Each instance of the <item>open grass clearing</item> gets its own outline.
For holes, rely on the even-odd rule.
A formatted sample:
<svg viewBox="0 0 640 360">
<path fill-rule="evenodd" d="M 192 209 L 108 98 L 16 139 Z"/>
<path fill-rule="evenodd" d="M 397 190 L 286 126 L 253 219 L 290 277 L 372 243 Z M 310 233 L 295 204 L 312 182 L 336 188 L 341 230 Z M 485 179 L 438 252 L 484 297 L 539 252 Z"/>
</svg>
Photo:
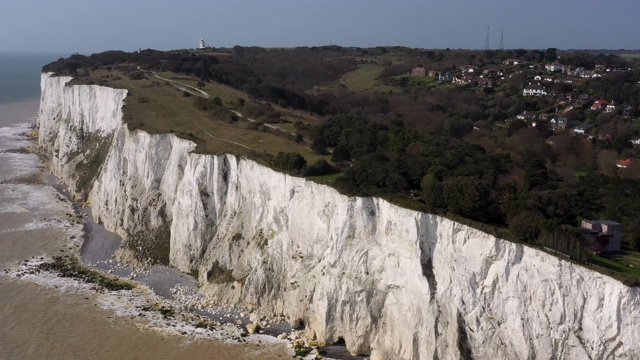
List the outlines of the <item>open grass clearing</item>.
<svg viewBox="0 0 640 360">
<path fill-rule="evenodd" d="M 343 173 L 336 173 L 334 174 L 325 175 L 319 176 L 312 176 L 306 178 L 317 183 L 326 185 L 331 186 L 335 185 L 337 178 Z"/>
<path fill-rule="evenodd" d="M 630 275 L 640 280 L 640 254 L 628 252 L 618 252 L 611 254 L 604 254 L 600 256 L 592 256 L 591 262 L 594 264 L 613 271 Z"/>
<path fill-rule="evenodd" d="M 346 86 L 350 91 L 359 92 L 366 91 L 387 92 L 396 89 L 395 87 L 382 84 L 378 79 L 379 76 L 384 67 L 376 64 L 360 64 L 357 69 L 346 74 L 340 79 L 340 83 Z"/>
<path fill-rule="evenodd" d="M 298 152 L 311 164 L 321 158 L 327 158 L 314 153 L 304 142 L 299 144 L 273 130 L 259 126 L 257 131 L 246 119 L 231 123 L 224 121 L 225 115 L 213 118 L 208 113 L 197 110 L 193 107 L 194 95 L 184 96 L 184 92 L 165 82 L 151 76 L 142 80 L 132 80 L 123 71 L 94 70 L 87 76 L 78 77 L 73 83 L 96 84 L 116 88 L 123 88 L 129 90 L 129 96 L 125 99 L 124 118 L 130 129 L 140 129 L 152 134 L 173 133 L 180 137 L 193 141 L 197 144 L 196 152 L 206 154 L 217 154 L 230 153 L 242 156 L 254 157 L 255 153 L 262 153 L 276 154 L 280 152 Z M 225 105 L 232 103 L 239 97 L 248 98 L 245 94 L 231 88 L 217 83 L 206 83 L 205 89 L 211 97 L 220 96 Z M 197 79 L 181 76 L 179 82 L 195 86 Z M 302 114 L 289 110 L 289 115 L 301 119 L 306 119 Z M 281 124 L 292 128 L 294 124 Z M 169 74 L 162 73 L 163 78 Z"/>
</svg>

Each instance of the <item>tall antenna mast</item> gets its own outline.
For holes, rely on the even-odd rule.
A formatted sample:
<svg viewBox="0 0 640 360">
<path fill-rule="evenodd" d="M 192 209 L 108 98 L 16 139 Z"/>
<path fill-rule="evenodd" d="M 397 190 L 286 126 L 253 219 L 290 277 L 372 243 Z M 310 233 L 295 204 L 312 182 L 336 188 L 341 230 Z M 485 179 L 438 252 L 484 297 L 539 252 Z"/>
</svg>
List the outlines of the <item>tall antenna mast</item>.
<svg viewBox="0 0 640 360">
<path fill-rule="evenodd" d="M 504 50 L 504 43 L 503 38 L 504 30 L 502 27 L 501 36 L 499 47 L 499 50 Z"/>
<path fill-rule="evenodd" d="M 487 26 L 486 40 L 485 45 L 485 50 L 489 50 L 490 46 L 489 41 L 489 26 Z"/>
</svg>

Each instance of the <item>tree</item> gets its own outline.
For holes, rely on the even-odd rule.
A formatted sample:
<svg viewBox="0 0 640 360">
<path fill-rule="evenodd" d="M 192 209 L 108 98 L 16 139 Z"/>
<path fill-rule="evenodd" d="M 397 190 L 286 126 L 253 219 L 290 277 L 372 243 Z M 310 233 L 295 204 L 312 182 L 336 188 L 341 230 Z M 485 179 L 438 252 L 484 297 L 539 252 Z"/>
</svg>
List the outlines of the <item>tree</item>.
<svg viewBox="0 0 640 360">
<path fill-rule="evenodd" d="M 536 240 L 540 233 L 540 223 L 544 220 L 544 216 L 539 211 L 533 210 L 525 210 L 514 217 L 509 224 L 509 230 L 522 241 L 530 243 Z"/>
<path fill-rule="evenodd" d="M 432 174 L 428 174 L 423 177 L 421 183 L 421 188 L 423 197 L 426 203 L 431 206 L 436 207 L 444 207 L 445 205 L 443 200 L 442 189 L 442 183 L 437 181 L 437 180 Z"/>
<path fill-rule="evenodd" d="M 335 169 L 324 159 L 320 159 L 313 164 L 312 166 L 306 167 L 303 173 L 304 176 L 319 176 L 334 173 Z"/>
<path fill-rule="evenodd" d="M 557 185 L 557 175 L 553 171 L 549 171 L 546 166 L 545 160 L 539 157 L 534 157 L 525 162 L 525 173 L 524 177 L 525 187 L 526 190 L 540 189 L 544 188 L 549 189 L 554 189 Z"/>
<path fill-rule="evenodd" d="M 491 187 L 484 181 L 473 177 L 463 176 L 449 178 L 443 182 L 443 192 L 444 202 L 447 206 L 448 211 L 470 219 L 484 221 L 489 218 L 492 210 L 491 201 Z"/>
<path fill-rule="evenodd" d="M 202 81 L 198 81 L 200 82 L 197 82 L 196 86 L 201 89 L 205 87 L 205 83 Z"/>
<path fill-rule="evenodd" d="M 272 161 L 273 165 L 283 170 L 288 171 L 294 171 L 298 172 L 302 170 L 306 165 L 306 161 L 304 157 L 297 153 L 289 153 L 279 152 L 276 156 Z"/>
<path fill-rule="evenodd" d="M 321 136 L 320 136 L 315 139 L 314 140 L 311 146 L 311 149 L 315 152 L 319 154 L 323 155 L 327 153 L 327 144 L 323 137 Z"/>
<path fill-rule="evenodd" d="M 544 60 L 547 61 L 552 62 L 557 60 L 557 49 L 555 48 L 548 48 L 546 52 L 545 51 Z"/>
<path fill-rule="evenodd" d="M 342 145 L 337 145 L 334 149 L 332 153 L 331 160 L 335 162 L 351 161 L 351 156 L 346 146 Z"/>
</svg>

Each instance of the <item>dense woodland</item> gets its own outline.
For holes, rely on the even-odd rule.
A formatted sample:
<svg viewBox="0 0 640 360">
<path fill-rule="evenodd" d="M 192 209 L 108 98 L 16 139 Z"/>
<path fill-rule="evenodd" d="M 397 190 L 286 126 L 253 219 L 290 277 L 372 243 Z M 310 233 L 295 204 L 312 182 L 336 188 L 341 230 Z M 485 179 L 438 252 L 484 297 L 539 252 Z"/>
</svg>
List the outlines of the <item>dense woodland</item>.
<svg viewBox="0 0 640 360">
<path fill-rule="evenodd" d="M 630 141 L 640 135 L 640 124 L 634 115 L 624 114 L 624 108 L 640 108 L 640 63 L 629 58 L 586 52 L 565 52 L 554 49 L 538 50 L 428 50 L 397 47 L 351 48 L 332 46 L 273 49 L 237 46 L 232 49 L 212 49 L 208 52 L 184 51 L 163 52 L 151 50 L 133 53 L 113 51 L 87 56 L 75 55 L 45 66 L 44 70 L 72 75 L 84 68 L 103 68 L 121 64 L 135 64 L 146 69 L 164 70 L 196 76 L 204 83 L 214 81 L 229 85 L 269 105 L 264 109 L 250 109 L 254 117 L 266 122 L 282 121 L 273 106 L 298 109 L 324 118 L 320 126 L 297 125 L 296 141 L 305 141 L 316 152 L 331 159 L 309 165 L 301 155 L 281 153 L 270 159 L 273 167 L 307 176 L 338 173 L 334 186 L 344 193 L 362 196 L 381 196 L 418 209 L 462 217 L 497 229 L 512 239 L 551 247 L 582 261 L 585 257 L 583 240 L 573 229 L 583 219 L 607 219 L 623 223 L 625 246 L 640 251 L 640 163 L 623 169 L 616 166 L 618 160 L 637 158 L 638 151 Z M 460 72 L 461 67 L 472 66 L 478 69 L 494 68 L 501 74 L 490 88 L 477 86 L 482 77 L 475 76 L 470 82 L 459 85 L 407 76 L 417 65 L 439 74 Z M 356 92 L 339 82 L 342 77 L 366 65 L 379 66 L 378 87 Z M 575 124 L 590 124 L 593 128 L 593 136 L 576 135 L 567 129 L 556 129 L 540 120 L 535 127 L 530 119 L 518 119 L 525 112 L 565 118 Z M 537 75 L 547 75 L 566 80 L 547 83 L 549 96 L 523 97 L 523 90 Z M 570 77 L 544 68 L 547 63 L 561 63 L 568 68 L 583 68 L 594 73 L 590 76 Z M 620 106 L 612 112 L 590 110 L 593 102 L 600 98 Z M 243 107 L 244 98 L 232 104 L 215 104 L 210 106 Z M 208 104 L 194 99 L 194 105 L 206 112 Z M 514 59 L 527 65 L 517 66 L 508 63 Z"/>
</svg>

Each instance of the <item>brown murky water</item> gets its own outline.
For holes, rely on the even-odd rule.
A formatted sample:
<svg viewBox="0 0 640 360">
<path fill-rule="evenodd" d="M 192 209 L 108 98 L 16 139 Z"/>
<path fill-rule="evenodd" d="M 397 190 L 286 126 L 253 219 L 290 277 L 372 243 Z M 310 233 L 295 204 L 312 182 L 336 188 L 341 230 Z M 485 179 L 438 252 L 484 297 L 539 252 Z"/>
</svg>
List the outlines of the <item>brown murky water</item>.
<svg viewBox="0 0 640 360">
<path fill-rule="evenodd" d="M 69 221 L 70 204 L 60 199 L 56 191 L 50 186 L 29 184 L 14 179 L 27 178 L 38 170 L 40 163 L 38 156 L 5 151 L 9 149 L 17 149 L 28 144 L 28 140 L 12 135 L 27 130 L 26 119 L 37 114 L 38 101 L 0 105 L 0 359 L 282 359 L 290 357 L 282 344 L 230 344 L 217 340 L 197 340 L 150 329 L 140 320 L 116 315 L 114 311 L 100 306 L 100 294 L 82 292 L 59 286 L 46 286 L 26 280 L 6 276 L 4 269 L 14 268 L 22 261 L 31 257 L 67 253 L 79 245 L 78 240 L 69 240 L 79 228 Z"/>
</svg>

